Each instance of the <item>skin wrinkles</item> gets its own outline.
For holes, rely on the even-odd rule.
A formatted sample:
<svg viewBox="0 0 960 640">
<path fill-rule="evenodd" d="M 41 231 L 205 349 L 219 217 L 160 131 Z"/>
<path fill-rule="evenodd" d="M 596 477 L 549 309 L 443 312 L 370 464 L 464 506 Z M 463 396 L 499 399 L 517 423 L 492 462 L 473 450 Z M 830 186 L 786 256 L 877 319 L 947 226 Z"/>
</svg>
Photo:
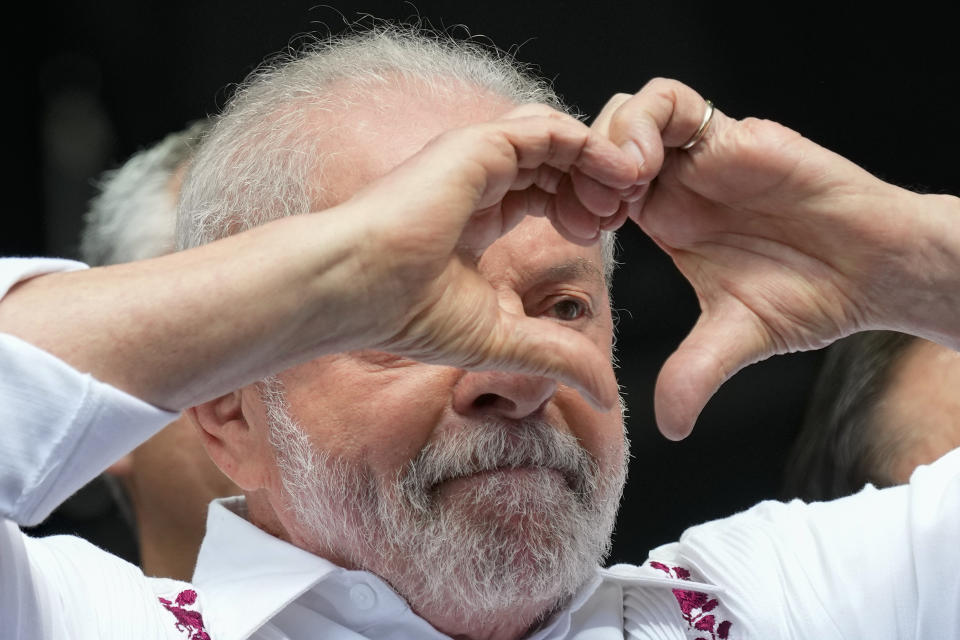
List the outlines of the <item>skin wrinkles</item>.
<svg viewBox="0 0 960 640">
<path fill-rule="evenodd" d="M 306 422 L 309 415 L 298 412 L 297 389 L 304 388 L 306 397 L 329 398 L 319 380 L 325 380 L 330 369 L 348 370 L 352 373 L 363 373 L 363 397 L 376 399 L 379 404 L 404 407 L 402 412 L 420 416 L 417 421 L 441 426 L 444 408 L 433 407 L 432 393 L 410 392 L 415 387 L 453 388 L 466 373 L 454 368 L 426 364 L 382 352 L 367 350 L 324 357 L 280 375 L 288 392 L 293 418 Z M 525 262 L 517 260 L 518 267 L 499 277 L 492 273 L 488 276 L 498 291 L 514 299 L 531 298 L 542 301 L 554 295 L 569 295 L 571 290 L 584 292 L 590 306 L 599 309 L 595 318 L 584 316 L 572 322 L 557 320 L 590 335 L 598 337 L 611 330 L 605 286 L 595 262 L 582 257 L 559 261 L 542 267 L 537 264 L 546 257 L 535 253 L 530 260 L 534 267 L 524 269 Z M 563 421 L 557 419 L 581 398 L 577 393 L 560 385 L 550 404 L 559 404 L 558 410 L 547 408 L 555 427 L 562 428 Z M 323 440 L 327 443 L 341 439 L 338 435 L 355 430 L 354 411 L 346 411 L 346 418 L 335 423 L 336 432 Z M 422 449 L 428 443 L 425 438 L 417 441 L 404 440 L 403 451 Z M 509 263 L 517 252 L 512 251 L 498 263 Z M 581 282 L 557 280 L 563 276 L 581 278 Z M 490 269 L 489 263 L 481 262 L 481 271 Z M 361 449 L 349 446 L 352 453 L 360 454 Z M 397 423 L 407 423 L 401 416 L 396 416 Z M 342 412 L 327 412 L 327 419 L 336 414 Z M 518 241 L 518 249 L 527 245 Z M 338 399 L 329 399 L 339 405 Z"/>
<path fill-rule="evenodd" d="M 271 425 L 257 384 L 238 390 L 237 438 L 225 470 L 241 471 L 251 521 L 281 538 L 343 566 L 369 569 L 392 584 L 420 615 L 448 635 L 469 637 L 482 628 L 501 638 L 517 637 L 570 596 L 595 567 L 607 547 L 623 478 L 625 440 L 620 410 L 597 411 L 576 391 L 547 378 L 499 371 L 465 371 L 367 350 L 322 357 L 277 374 L 289 416 L 301 429 L 308 446 L 331 464 L 331 478 L 365 487 L 355 500 L 324 496 L 324 487 L 309 489 L 296 503 L 308 505 L 317 495 L 348 529 L 372 518 L 410 520 L 406 530 L 423 540 L 410 541 L 419 547 L 382 556 L 376 551 L 401 542 L 377 543 L 370 529 L 330 531 L 320 536 L 297 516 L 271 441 Z M 613 327 L 599 246 L 585 247 L 566 241 L 545 217 L 526 217 L 482 254 L 475 267 L 494 289 L 502 307 L 512 313 L 544 316 L 580 332 L 604 353 L 612 353 Z M 342 127 L 336 131 L 337 161 L 324 166 L 323 185 L 336 185 L 336 192 L 317 190 L 339 201 L 404 159 L 442 130 L 497 117 L 514 106 L 499 99 L 474 100 L 466 106 L 405 101 L 395 114 L 357 114 L 368 122 L 362 136 Z M 424 450 L 479 436 L 492 425 L 524 435 L 531 420 L 554 431 L 577 462 L 536 459 L 537 443 L 530 443 L 529 456 L 508 464 L 493 454 L 481 472 L 447 479 L 427 490 L 442 517 L 433 524 L 404 513 L 396 482 Z M 463 574 L 461 585 L 430 576 L 430 564 L 442 565 L 458 549 L 442 550 L 444 536 L 493 546 L 485 550 L 460 545 L 475 551 L 444 571 Z M 581 477 L 594 475 L 602 487 L 589 505 Z M 481 597 L 467 583 L 486 572 L 487 593 Z M 440 533 L 447 522 L 459 522 L 457 532 Z M 355 512 L 358 500 L 375 513 Z M 390 525 L 383 524 L 379 533 L 391 540 Z M 517 557 L 501 556 L 513 548 Z"/>
<path fill-rule="evenodd" d="M 517 419 L 502 416 L 503 408 L 495 403 L 486 404 L 480 399 L 485 395 L 499 400 L 539 384 L 524 377 L 496 372 L 466 372 L 454 368 L 430 365 L 371 351 L 328 356 L 281 374 L 293 418 L 304 425 L 314 447 L 359 464 L 380 485 L 390 485 L 425 448 L 458 431 L 472 429 L 488 417 L 519 429 Z M 593 311 L 566 323 L 608 350 L 612 349 L 612 324 L 606 287 L 598 267 L 598 250 L 578 248 L 555 237 L 545 244 L 534 241 L 545 236 L 550 224 L 544 219 L 528 219 L 502 243 L 490 248 L 480 266 L 482 274 L 494 282 L 498 292 L 546 315 L 554 313 L 552 302 L 577 293 Z M 601 477 L 609 477 L 622 460 L 624 444 L 619 411 L 599 415 L 575 390 L 556 384 L 548 397 L 530 416 L 575 439 Z M 559 482 L 582 505 L 583 495 L 575 470 L 528 468 L 523 471 L 491 471 L 456 479 L 451 478 L 431 488 L 435 505 L 482 500 L 478 506 L 495 497 L 523 491 L 522 487 Z M 318 548 L 278 502 L 280 478 L 271 473 L 272 490 L 251 499 L 254 514 L 267 497 L 279 526 L 279 536 L 343 565 L 350 565 L 342 549 Z M 488 505 L 473 511 L 478 518 L 489 519 L 503 512 Z M 507 528 L 528 526 L 510 517 L 498 525 Z M 557 602 L 531 603 L 532 607 L 554 608 Z M 529 612 L 516 620 L 532 620 Z M 436 617 L 427 617 L 441 629 Z"/>
</svg>

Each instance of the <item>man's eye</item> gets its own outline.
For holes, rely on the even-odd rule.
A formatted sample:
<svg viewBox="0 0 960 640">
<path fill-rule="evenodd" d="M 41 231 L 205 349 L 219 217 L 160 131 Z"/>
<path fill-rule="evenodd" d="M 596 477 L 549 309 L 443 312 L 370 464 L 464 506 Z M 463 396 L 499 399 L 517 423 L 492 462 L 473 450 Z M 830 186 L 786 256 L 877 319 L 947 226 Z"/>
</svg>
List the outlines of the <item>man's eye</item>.
<svg viewBox="0 0 960 640">
<path fill-rule="evenodd" d="M 586 304 L 578 300 L 569 298 L 565 298 L 558 301 L 551 306 L 548 314 L 560 320 L 567 321 L 577 320 L 587 314 L 588 310 Z"/>
</svg>

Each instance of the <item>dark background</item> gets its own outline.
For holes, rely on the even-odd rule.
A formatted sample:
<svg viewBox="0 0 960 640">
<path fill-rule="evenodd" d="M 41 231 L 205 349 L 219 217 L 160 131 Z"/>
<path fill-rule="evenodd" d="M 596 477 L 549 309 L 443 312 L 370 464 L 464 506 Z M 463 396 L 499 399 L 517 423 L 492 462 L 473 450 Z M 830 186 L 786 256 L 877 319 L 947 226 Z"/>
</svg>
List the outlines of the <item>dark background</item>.
<svg viewBox="0 0 960 640">
<path fill-rule="evenodd" d="M 652 76 L 675 77 L 694 87 L 731 117 L 758 116 L 777 120 L 849 158 L 887 180 L 916 190 L 958 193 L 957 25 L 943 10 L 928 10 L 916 3 L 886 13 L 873 3 L 868 17 L 841 2 L 822 8 L 796 3 L 786 10 L 740 11 L 726 3 L 614 2 L 338 2 L 328 6 L 296 1 L 152 2 L 112 0 L 94 3 L 74 1 L 34 7 L 32 19 L 8 22 L 8 107 L 9 179 L 0 248 L 2 254 L 75 256 L 79 222 L 97 175 L 192 120 L 219 110 L 231 90 L 262 58 L 287 46 L 297 34 L 338 29 L 364 12 L 387 18 L 419 17 L 442 29 L 461 24 L 536 65 L 582 113 L 595 114 L 612 92 L 636 90 Z M 641 561 L 650 547 L 672 540 L 690 524 L 729 514 L 777 494 L 784 456 L 802 415 L 805 398 L 820 360 L 819 353 L 778 357 L 747 369 L 725 386 L 706 408 L 692 437 L 675 444 L 660 438 L 652 421 L 652 387 L 660 364 L 693 324 L 698 310 L 692 292 L 665 257 L 639 233 L 629 228 L 621 234 L 623 266 L 615 282 L 615 305 L 620 311 L 621 380 L 627 388 L 634 459 L 615 544 L 614 561 Z M 94 496 L 40 531 L 65 530 L 88 533 L 109 546 L 120 527 L 102 513 L 110 511 L 110 501 Z"/>
</svg>

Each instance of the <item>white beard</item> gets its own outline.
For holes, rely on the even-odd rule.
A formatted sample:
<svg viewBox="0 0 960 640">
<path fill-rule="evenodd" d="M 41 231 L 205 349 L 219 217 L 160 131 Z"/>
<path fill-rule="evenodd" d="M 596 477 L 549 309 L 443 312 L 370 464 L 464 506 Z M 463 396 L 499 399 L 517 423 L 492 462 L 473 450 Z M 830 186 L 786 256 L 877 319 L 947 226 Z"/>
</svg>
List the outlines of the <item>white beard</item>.
<svg viewBox="0 0 960 640">
<path fill-rule="evenodd" d="M 277 461 L 292 513 L 313 549 L 333 552 L 356 567 L 381 576 L 419 612 L 430 611 L 483 626 L 526 603 L 531 626 L 559 608 L 594 575 L 596 566 L 606 557 L 626 472 L 626 452 L 606 477 L 600 477 L 598 466 L 573 437 L 535 419 L 506 425 L 494 419 L 477 427 L 431 441 L 392 481 L 381 481 L 362 463 L 332 457 L 312 445 L 302 428 L 290 417 L 279 380 L 269 379 L 261 387 Z M 513 472 L 479 472 L 519 468 Z"/>
</svg>

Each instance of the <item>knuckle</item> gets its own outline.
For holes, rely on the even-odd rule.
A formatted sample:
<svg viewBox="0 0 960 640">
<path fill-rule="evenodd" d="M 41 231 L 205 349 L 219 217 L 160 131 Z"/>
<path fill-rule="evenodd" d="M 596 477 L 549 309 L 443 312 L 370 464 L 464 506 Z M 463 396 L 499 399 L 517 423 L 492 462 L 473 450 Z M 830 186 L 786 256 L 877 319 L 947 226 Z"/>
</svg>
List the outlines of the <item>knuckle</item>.
<svg viewBox="0 0 960 640">
<path fill-rule="evenodd" d="M 736 142 L 738 147 L 745 149 L 753 149 L 760 153 L 766 153 L 780 149 L 802 137 L 798 133 L 778 123 L 765 119 L 749 117 L 739 121 L 738 134 Z"/>
<path fill-rule="evenodd" d="M 659 77 L 654 77 L 647 81 L 643 88 L 653 91 L 671 90 L 682 84 L 675 80 L 657 76 Z"/>
</svg>

